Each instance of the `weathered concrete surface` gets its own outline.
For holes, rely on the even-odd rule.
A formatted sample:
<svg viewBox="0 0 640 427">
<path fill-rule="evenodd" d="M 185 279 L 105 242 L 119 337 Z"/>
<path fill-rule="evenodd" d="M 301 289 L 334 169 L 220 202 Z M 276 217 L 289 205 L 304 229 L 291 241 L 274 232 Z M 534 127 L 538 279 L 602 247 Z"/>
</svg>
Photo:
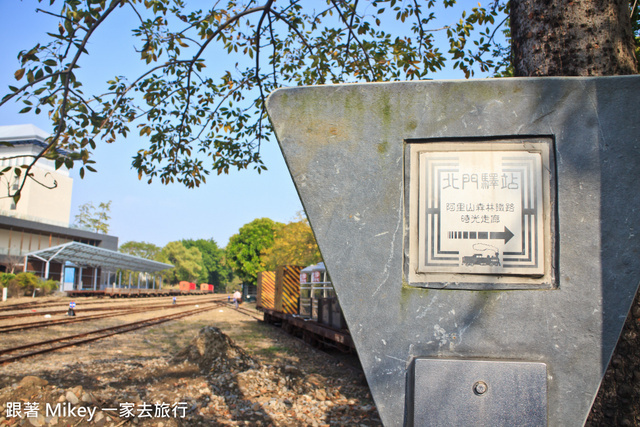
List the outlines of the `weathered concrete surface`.
<svg viewBox="0 0 640 427">
<path fill-rule="evenodd" d="M 329 86 L 285 89 L 274 92 L 268 100 L 269 115 L 333 281 L 384 424 L 401 426 L 405 419 L 405 390 L 413 358 L 420 357 L 521 360 L 548 364 L 548 425 L 567 426 L 584 424 L 640 279 L 640 237 L 637 230 L 640 218 L 639 180 L 640 176 L 640 77 L 583 78 L 501 79 L 474 81 L 448 81 Z M 403 286 L 403 259 L 406 249 L 404 146 L 409 139 L 510 136 L 515 135 L 550 135 L 554 137 L 557 168 L 557 289 L 520 291 L 473 291 L 421 289 Z"/>
</svg>

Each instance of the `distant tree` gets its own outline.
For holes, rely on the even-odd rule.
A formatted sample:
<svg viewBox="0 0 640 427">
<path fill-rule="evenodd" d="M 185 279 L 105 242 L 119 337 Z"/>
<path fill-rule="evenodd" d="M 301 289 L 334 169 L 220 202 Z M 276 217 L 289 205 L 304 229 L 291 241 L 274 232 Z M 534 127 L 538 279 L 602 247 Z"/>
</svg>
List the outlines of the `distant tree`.
<svg viewBox="0 0 640 427">
<path fill-rule="evenodd" d="M 226 247 L 223 251 L 222 263 L 228 273 L 228 278 L 227 282 L 225 286 L 220 288 L 222 292 L 232 293 L 236 290 L 240 290 L 242 281 L 235 273 L 232 265 L 229 260 L 229 256 Z"/>
<path fill-rule="evenodd" d="M 276 229 L 274 244 L 270 247 L 264 250 L 261 256 L 264 265 L 267 270 L 273 270 L 280 265 L 294 265 L 307 266 L 320 262 L 322 258 L 313 233 L 305 216 L 300 212 L 296 221 L 291 222 L 287 224 L 280 224 Z"/>
<path fill-rule="evenodd" d="M 23 268 L 24 264 L 24 256 L 17 254 L 10 254 L 5 256 L 4 264 L 6 268 L 6 272 L 14 274 L 18 272 L 17 270 Z"/>
<path fill-rule="evenodd" d="M 112 201 L 105 202 L 107 203 L 101 202 L 96 209 L 92 202 L 87 202 L 79 207 L 79 212 L 75 217 L 75 225 L 81 228 L 86 228 L 99 233 L 108 234 L 109 226 L 108 222 L 111 218 L 109 215 Z"/>
<path fill-rule="evenodd" d="M 195 246 L 188 249 L 179 241 L 170 242 L 163 248 L 158 257 L 159 261 L 173 264 L 174 268 L 168 270 L 163 273 L 164 278 L 170 283 L 176 283 L 182 280 L 192 282 L 198 279 L 202 269 L 202 254 Z"/>
<path fill-rule="evenodd" d="M 197 247 L 202 255 L 202 269 L 198 281 L 201 283 L 206 283 L 214 285 L 215 289 L 219 289 L 223 285 L 231 279 L 232 273 L 231 269 L 224 263 L 224 250 L 218 247 L 217 243 L 212 239 L 196 239 L 198 240 L 187 239 L 180 242 L 187 248 Z"/>
<path fill-rule="evenodd" d="M 256 219 L 240 228 L 239 232 L 231 237 L 226 248 L 227 260 L 228 264 L 232 267 L 234 272 L 243 282 L 255 284 L 257 279 L 257 274 L 264 269 L 264 264 L 260 257 L 261 253 L 272 246 L 274 242 L 276 229 L 279 224 L 268 218 Z"/>
<path fill-rule="evenodd" d="M 158 246 L 152 243 L 142 242 L 129 241 L 119 246 L 118 250 L 119 252 L 143 258 L 152 260 L 156 260 L 162 249 Z"/>
</svg>

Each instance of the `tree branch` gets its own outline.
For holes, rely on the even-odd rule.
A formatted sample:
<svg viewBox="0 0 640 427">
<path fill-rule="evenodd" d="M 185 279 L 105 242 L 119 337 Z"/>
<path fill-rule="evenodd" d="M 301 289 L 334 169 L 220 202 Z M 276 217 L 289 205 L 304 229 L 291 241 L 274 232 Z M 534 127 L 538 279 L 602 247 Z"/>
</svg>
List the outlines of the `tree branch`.
<svg viewBox="0 0 640 427">
<path fill-rule="evenodd" d="M 255 76 L 258 86 L 262 102 L 260 107 L 261 111 L 258 126 L 258 146 L 260 146 L 262 133 L 261 134 L 262 124 L 262 119 L 264 114 L 266 103 L 266 99 L 264 93 L 262 82 L 259 74 L 260 72 L 260 42 L 259 44 L 260 38 L 261 30 L 264 20 L 269 14 L 269 12 L 274 0 L 268 0 L 265 6 L 265 9 L 262 14 L 259 20 L 258 24 L 256 28 L 256 35 L 255 46 L 256 52 L 256 69 Z"/>
<path fill-rule="evenodd" d="M 26 84 L 20 88 L 12 94 L 6 95 L 0 102 L 0 106 L 4 105 L 7 102 L 23 92 L 27 89 L 43 81 L 58 75 L 66 74 L 70 72 L 69 67 L 67 69 L 48 74 L 38 79 L 34 79 L 34 81 Z"/>
<path fill-rule="evenodd" d="M 225 29 L 244 16 L 252 14 L 269 8 L 273 0 L 268 0 L 267 5 L 249 9 L 248 8 L 228 19 L 225 23 L 221 25 L 210 35 L 190 61 L 189 68 L 187 72 L 187 95 L 186 104 L 182 114 L 182 118 L 179 130 L 178 138 L 181 139 L 184 127 L 185 118 L 190 105 L 190 95 L 191 97 L 190 84 L 191 75 L 194 65 L 200 57 L 210 42 L 216 37 Z"/>
<path fill-rule="evenodd" d="M 350 44 L 352 35 L 351 30 L 350 32 L 349 30 L 346 44 L 345 59 L 345 64 L 349 54 Z M 351 17 L 351 20 L 348 27 L 351 28 L 353 27 L 353 21 L 355 17 L 358 0 L 356 0 L 353 9 Z M 344 72 L 344 65 L 343 67 L 343 74 Z"/>
<path fill-rule="evenodd" d="M 276 63 L 275 59 L 277 52 L 277 47 L 275 41 L 275 37 L 272 24 L 272 19 L 271 14 L 268 14 L 269 24 L 269 33 L 270 31 L 271 44 L 273 48 L 273 56 L 274 60 L 272 61 L 273 71 L 274 83 L 274 87 L 277 87 L 277 76 Z"/>
<path fill-rule="evenodd" d="M 492 33 L 490 37 L 487 41 L 487 45 L 489 42 L 490 44 L 493 39 L 498 29 L 506 22 L 509 17 L 508 14 L 496 27 Z M 487 50 L 480 52 L 477 58 L 480 59 L 482 56 L 486 51 Z"/>
<path fill-rule="evenodd" d="M 57 180 L 53 179 L 53 183 L 52 185 L 48 185 L 41 182 L 34 177 L 33 174 L 29 174 L 29 178 L 31 179 L 43 187 L 47 189 L 53 189 L 57 188 L 58 185 Z M 48 175 L 52 175 L 48 172 L 45 174 L 45 178 Z"/>
<path fill-rule="evenodd" d="M 114 99 L 113 109 L 111 111 L 103 121 L 101 125 L 94 134 L 94 135 L 98 133 L 103 129 L 113 116 L 115 113 L 115 108 L 121 101 L 126 94 L 132 89 L 145 77 L 156 70 L 164 68 L 173 65 L 177 65 L 183 63 L 188 63 L 192 60 L 174 60 L 176 61 L 167 62 L 161 65 L 156 66 L 147 71 L 141 75 L 122 92 L 119 96 Z"/>
<path fill-rule="evenodd" d="M 418 56 L 422 58 L 422 42 L 424 38 L 425 31 L 422 22 L 420 15 L 420 7 L 417 1 L 418 0 L 414 0 L 415 11 L 416 19 L 418 23 L 419 27 L 419 33 L 420 41 L 418 51 Z"/>
<path fill-rule="evenodd" d="M 68 72 L 66 80 L 64 84 L 64 93 L 59 111 L 60 111 L 59 121 L 55 135 L 49 138 L 49 142 L 43 150 L 35 156 L 34 161 L 28 166 L 24 172 L 25 177 L 18 189 L 12 196 L 17 203 L 26 182 L 26 178 L 38 160 L 46 155 L 50 149 L 54 147 L 58 142 L 61 135 L 64 130 L 67 113 L 67 107 L 70 88 L 70 76 L 84 50 L 89 39 L 95 30 L 113 11 L 120 4 L 120 0 L 112 0 L 110 5 L 98 20 L 96 20 L 86 33 L 85 36 L 79 46 L 75 56 L 67 68 Z"/>
<path fill-rule="evenodd" d="M 285 23 L 298 37 L 300 41 L 303 45 L 309 51 L 310 55 L 314 55 L 314 51 L 312 47 L 308 44 L 306 39 L 292 23 L 274 9 L 271 9 L 271 13 L 277 18 Z M 319 73 L 321 79 L 320 83 L 323 84 L 326 82 L 321 72 L 317 66 L 316 68 Z M 329 69 L 330 74 L 335 78 L 336 77 L 332 70 Z"/>
<path fill-rule="evenodd" d="M 68 18 L 62 15 L 55 14 L 51 12 L 38 8 L 37 7 L 36 12 L 41 12 L 48 15 L 67 21 L 72 22 L 70 23 L 74 24 L 74 22 Z M 84 27 L 78 22 L 79 23 L 75 23 L 78 27 L 85 31 L 88 31 L 88 29 Z"/>
<path fill-rule="evenodd" d="M 333 4 L 341 19 L 344 24 L 347 25 L 347 28 L 350 34 L 352 34 L 354 39 L 359 46 L 362 52 L 366 59 L 366 66 L 371 73 L 373 81 L 377 79 L 374 71 L 372 67 L 371 68 L 370 58 L 366 50 L 347 22 L 342 12 L 336 2 L 336 0 L 330 0 L 332 4 Z"/>
</svg>

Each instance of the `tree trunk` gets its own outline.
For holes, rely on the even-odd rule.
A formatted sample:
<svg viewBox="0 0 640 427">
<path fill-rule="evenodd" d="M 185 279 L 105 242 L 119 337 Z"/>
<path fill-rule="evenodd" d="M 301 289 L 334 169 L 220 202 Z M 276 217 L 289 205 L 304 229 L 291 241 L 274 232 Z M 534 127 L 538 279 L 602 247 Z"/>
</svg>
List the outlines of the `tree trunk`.
<svg viewBox="0 0 640 427">
<path fill-rule="evenodd" d="M 512 61 L 515 76 L 594 76 L 635 74 L 637 70 L 629 4 L 627 0 L 511 0 L 510 18 L 512 42 Z M 640 418 L 640 295 L 637 294 L 617 345 L 586 424 L 585 426 L 638 425 Z"/>
<path fill-rule="evenodd" d="M 637 68 L 628 0 L 511 0 L 510 17 L 512 44 L 512 60 L 515 76 L 592 76 L 636 74 Z"/>
</svg>

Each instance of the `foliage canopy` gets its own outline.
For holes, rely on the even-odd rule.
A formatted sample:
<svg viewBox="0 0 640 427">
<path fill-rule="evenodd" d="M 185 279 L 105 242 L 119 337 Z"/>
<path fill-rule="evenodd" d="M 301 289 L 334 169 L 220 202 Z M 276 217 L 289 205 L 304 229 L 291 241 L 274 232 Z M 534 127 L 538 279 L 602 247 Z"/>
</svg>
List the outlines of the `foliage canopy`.
<svg viewBox="0 0 640 427">
<path fill-rule="evenodd" d="M 21 113 L 49 114 L 54 129 L 46 149 L 36 157 L 53 158 L 57 167 L 80 164 L 79 176 L 94 170 L 91 154 L 100 139 L 110 143 L 135 131 L 148 139 L 148 146 L 137 153 L 132 162 L 140 177 L 167 183 L 178 181 L 189 187 L 199 186 L 210 172 L 225 173 L 232 168 L 265 170 L 260 154 L 260 145 L 273 133 L 264 109 L 266 96 L 279 86 L 390 80 L 421 79 L 442 68 L 447 60 L 470 76 L 477 72 L 504 69 L 504 48 L 494 41 L 506 18 L 504 1 L 492 0 L 487 8 L 479 6 L 463 11 L 446 26 L 433 29 L 437 15 L 450 11 L 456 0 L 400 2 L 396 0 L 329 0 L 319 1 L 229 0 L 222 2 L 189 2 L 182 0 L 39 0 L 43 8 L 37 11 L 51 16 L 54 22 L 46 40 L 18 54 L 19 66 L 15 73 L 16 82 L 0 100 L 0 106 L 12 102 L 24 103 Z M 79 67 L 102 52 L 88 52 L 97 30 L 107 22 L 125 19 L 128 15 L 137 18 L 138 25 L 130 30 L 135 40 L 135 51 L 129 53 L 139 57 L 146 70 L 136 75 L 123 76 L 123 70 L 114 69 L 114 77 L 94 93 L 84 93 L 86 81 Z M 436 46 L 434 33 L 446 32 L 446 48 Z M 22 174 L 23 183 L 28 171 L 5 169 L 2 173 Z M 22 186 L 11 195 L 18 200 Z M 227 62 L 220 66 L 220 57 Z"/>
<path fill-rule="evenodd" d="M 141 242 L 129 241 L 119 246 L 118 250 L 119 252 L 147 259 L 153 260 L 157 259 L 162 249 L 153 243 Z"/>
<path fill-rule="evenodd" d="M 52 17 L 51 29 L 40 43 L 19 53 L 15 81 L 0 98 L 0 107 L 15 102 L 22 104 L 21 114 L 49 114 L 53 131 L 45 149 L 32 159 L 31 165 L 1 169 L 0 173 L 21 184 L 7 190 L 17 203 L 32 166 L 41 156 L 54 160 L 56 167 L 79 165 L 79 175 L 95 171 L 92 153 L 99 141 L 111 142 L 135 132 L 149 141 L 133 158 L 132 164 L 140 179 L 158 179 L 163 183 L 179 182 L 191 188 L 202 184 L 210 173 L 227 173 L 231 169 L 265 169 L 259 147 L 273 133 L 265 112 L 265 98 L 280 86 L 424 79 L 448 66 L 462 71 L 467 78 L 479 72 L 505 76 L 511 75 L 508 19 L 509 7 L 507 0 L 489 0 L 484 4 L 456 6 L 456 0 L 401 1 L 395 0 L 231 0 L 211 2 L 199 0 L 37 0 L 41 7 L 36 11 Z M 126 22 L 130 17 L 136 20 L 128 32 L 133 39 L 133 50 L 122 49 L 122 64 L 137 58 L 141 67 L 128 75 L 115 64 L 108 82 L 94 82 L 80 68 L 105 52 L 89 51 L 97 34 L 111 22 Z M 634 32 L 638 35 L 638 2 L 634 2 L 632 17 Z"/>
<path fill-rule="evenodd" d="M 172 264 L 175 267 L 162 273 L 163 277 L 170 283 L 174 284 L 183 281 L 194 282 L 198 277 L 202 269 L 202 255 L 196 246 L 188 249 L 179 241 L 170 242 L 163 248 L 158 257 L 159 261 Z"/>
<path fill-rule="evenodd" d="M 237 234 L 232 235 L 226 248 L 227 262 L 233 268 L 234 272 L 243 282 L 255 284 L 257 280 L 257 274 L 265 269 L 265 265 L 261 257 L 262 252 L 271 247 L 274 243 L 276 229 L 281 225 L 268 218 L 256 219 L 240 228 Z"/>
<path fill-rule="evenodd" d="M 265 270 L 274 270 L 281 265 L 297 265 L 305 267 L 320 262 L 322 258 L 313 233 L 306 217 L 299 213 L 297 220 L 286 224 L 278 224 L 276 228 L 274 242 L 272 246 L 265 249 L 261 256 Z"/>
<path fill-rule="evenodd" d="M 198 240 L 187 239 L 180 242 L 188 249 L 194 247 L 198 249 L 202 256 L 202 268 L 198 280 L 199 283 L 206 283 L 214 285 L 215 289 L 221 289 L 223 285 L 230 281 L 232 277 L 232 271 L 224 261 L 224 250 L 218 247 L 217 243 L 212 239 L 196 239 Z"/>
</svg>

